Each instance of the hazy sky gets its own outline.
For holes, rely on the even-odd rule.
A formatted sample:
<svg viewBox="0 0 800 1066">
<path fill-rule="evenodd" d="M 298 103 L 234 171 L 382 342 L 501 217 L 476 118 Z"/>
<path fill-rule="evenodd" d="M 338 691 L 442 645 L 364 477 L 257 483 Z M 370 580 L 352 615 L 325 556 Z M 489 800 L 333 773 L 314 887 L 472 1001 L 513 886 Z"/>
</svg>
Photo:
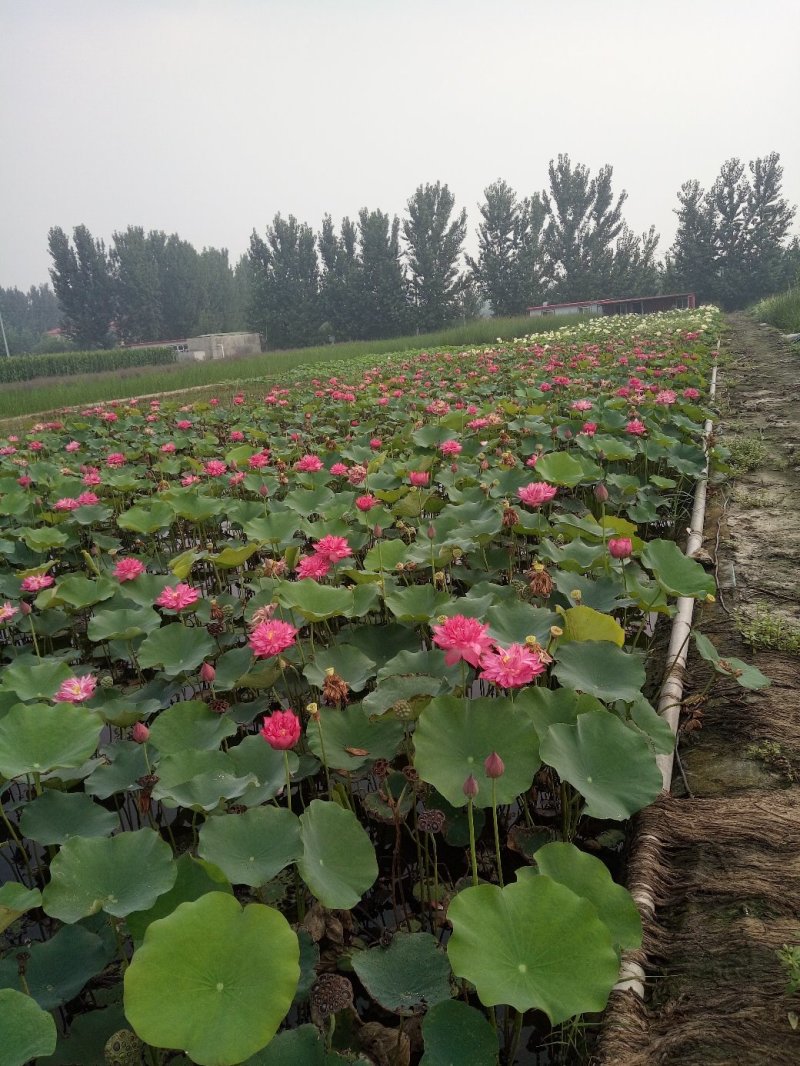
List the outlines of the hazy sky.
<svg viewBox="0 0 800 1066">
<path fill-rule="evenodd" d="M 677 189 L 690 176 L 710 185 L 723 161 L 734 155 L 746 160 L 778 150 L 784 167 L 784 194 L 800 204 L 800 2 L 792 0 L 413 0 L 0 0 L 0 285 L 25 287 L 48 278 L 47 231 L 83 223 L 108 242 L 113 231 L 133 224 L 177 233 L 194 244 L 229 248 L 233 262 L 276 212 L 292 213 L 317 229 L 326 210 L 337 220 L 365 205 L 400 214 L 417 184 L 442 180 L 469 211 L 471 245 L 482 190 L 501 176 L 522 196 L 545 186 L 548 161 L 562 151 L 592 168 L 612 163 L 615 190 L 628 189 L 627 220 L 639 232 L 655 222 L 665 251 L 673 235 Z"/>
</svg>

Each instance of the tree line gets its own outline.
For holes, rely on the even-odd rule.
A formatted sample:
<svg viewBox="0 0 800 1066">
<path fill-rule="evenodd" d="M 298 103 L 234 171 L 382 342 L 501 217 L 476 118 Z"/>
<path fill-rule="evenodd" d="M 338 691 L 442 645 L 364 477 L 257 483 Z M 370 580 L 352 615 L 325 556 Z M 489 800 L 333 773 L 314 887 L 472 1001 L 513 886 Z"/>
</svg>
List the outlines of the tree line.
<svg viewBox="0 0 800 1066">
<path fill-rule="evenodd" d="M 487 310 L 497 315 L 518 315 L 534 304 L 688 290 L 727 309 L 742 307 L 789 284 L 800 268 L 798 238 L 788 239 L 795 208 L 783 197 L 781 157 L 775 152 L 746 164 L 736 158 L 726 161 L 708 191 L 692 178 L 678 192 L 676 237 L 662 262 L 657 257 L 659 238 L 654 226 L 636 235 L 623 218 L 627 192 L 614 193 L 610 164 L 593 173 L 563 153 L 549 163 L 547 189 L 522 197 L 502 179 L 488 186 L 478 207 L 477 257 L 464 255 L 468 216 L 445 183 L 420 184 L 408 201 L 403 219 L 364 207 L 356 219 L 324 217 L 319 232 L 291 215 L 276 214 L 262 234 L 253 230 L 248 251 L 233 267 L 225 249 L 205 248 L 200 252 L 177 235 L 132 226 L 114 234 L 108 248 L 84 226 L 74 228 L 71 238 L 58 226 L 49 231 L 52 291 L 45 285 L 26 294 L 0 288 L 0 311 L 22 332 L 47 300 L 51 320 L 56 301 L 65 333 L 80 347 L 180 338 L 196 334 L 244 329 L 261 332 L 270 348 L 301 346 L 332 340 L 374 339 L 437 329 Z"/>
</svg>

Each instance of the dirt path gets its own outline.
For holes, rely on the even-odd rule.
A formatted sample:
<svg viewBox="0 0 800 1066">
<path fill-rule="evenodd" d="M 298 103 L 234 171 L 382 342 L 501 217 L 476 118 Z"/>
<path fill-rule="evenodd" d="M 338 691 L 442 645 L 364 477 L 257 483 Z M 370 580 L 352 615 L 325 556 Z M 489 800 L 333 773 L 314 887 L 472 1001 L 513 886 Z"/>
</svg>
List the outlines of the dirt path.
<svg viewBox="0 0 800 1066">
<path fill-rule="evenodd" d="M 718 436 L 750 470 L 716 487 L 709 496 L 704 547 L 716 561 L 720 593 L 716 605 L 703 608 L 702 629 L 722 652 L 756 664 L 774 682 L 770 688 L 751 693 L 726 680 L 704 695 L 710 677 L 706 664 L 691 657 L 685 691 L 687 713 L 702 727 L 683 732 L 679 750 L 691 796 L 678 774 L 671 796 L 647 810 L 637 819 L 629 875 L 630 890 L 645 886 L 656 898 L 656 911 L 645 922 L 645 944 L 641 959 L 647 973 L 645 1004 L 631 990 L 613 994 L 596 1059 L 601 1066 L 795 1066 L 800 1063 L 800 1028 L 793 1029 L 788 1015 L 800 1011 L 800 993 L 787 993 L 787 974 L 775 954 L 785 944 L 800 944 L 800 647 L 789 650 L 800 624 L 800 358 L 781 342 L 776 332 L 759 327 L 742 315 L 731 315 L 726 348 L 730 358 L 720 371 Z M 762 636 L 785 646 L 753 650 L 740 633 L 750 621 Z"/>
</svg>

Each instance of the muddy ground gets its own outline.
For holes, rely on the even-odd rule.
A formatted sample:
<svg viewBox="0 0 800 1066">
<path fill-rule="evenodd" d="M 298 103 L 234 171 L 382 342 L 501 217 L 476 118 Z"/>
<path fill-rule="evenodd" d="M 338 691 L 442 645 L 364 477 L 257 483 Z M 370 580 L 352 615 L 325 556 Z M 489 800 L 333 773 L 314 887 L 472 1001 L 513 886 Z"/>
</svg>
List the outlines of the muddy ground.
<svg viewBox="0 0 800 1066">
<path fill-rule="evenodd" d="M 710 493 L 703 542 L 717 573 L 720 596 L 695 619 L 721 652 L 751 662 L 772 679 L 771 687 L 750 693 L 726 678 L 709 689 L 708 664 L 690 655 L 679 757 L 672 793 L 637 817 L 631 849 L 629 888 L 655 897 L 655 912 L 645 915 L 645 945 L 638 959 L 646 971 L 644 1004 L 633 990 L 613 993 L 597 1053 L 597 1066 L 798 1066 L 800 1060 L 800 992 L 787 991 L 787 971 L 775 954 L 786 944 L 800 946 L 800 661 L 795 642 L 800 627 L 800 354 L 783 343 L 776 331 L 759 326 L 743 315 L 728 316 L 718 386 L 717 438 L 732 449 L 742 472 L 715 485 Z M 756 620 L 759 635 L 785 647 L 754 648 L 741 634 Z"/>
</svg>

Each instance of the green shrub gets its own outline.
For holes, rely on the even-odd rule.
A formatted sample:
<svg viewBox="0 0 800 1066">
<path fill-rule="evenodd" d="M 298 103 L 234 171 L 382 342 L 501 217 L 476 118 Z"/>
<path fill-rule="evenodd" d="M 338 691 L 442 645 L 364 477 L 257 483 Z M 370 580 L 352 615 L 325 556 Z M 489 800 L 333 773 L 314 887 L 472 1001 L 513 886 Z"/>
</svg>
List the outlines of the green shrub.
<svg viewBox="0 0 800 1066">
<path fill-rule="evenodd" d="M 800 283 L 786 292 L 763 299 L 752 308 L 752 314 L 758 321 L 765 322 L 787 333 L 800 332 Z"/>
<path fill-rule="evenodd" d="M 69 376 L 143 366 L 173 364 L 176 360 L 176 351 L 169 347 L 149 347 L 145 348 L 122 348 L 106 350 L 76 351 L 38 355 L 13 356 L 9 358 L 0 358 L 0 383 L 21 382 L 42 377 Z"/>
</svg>

